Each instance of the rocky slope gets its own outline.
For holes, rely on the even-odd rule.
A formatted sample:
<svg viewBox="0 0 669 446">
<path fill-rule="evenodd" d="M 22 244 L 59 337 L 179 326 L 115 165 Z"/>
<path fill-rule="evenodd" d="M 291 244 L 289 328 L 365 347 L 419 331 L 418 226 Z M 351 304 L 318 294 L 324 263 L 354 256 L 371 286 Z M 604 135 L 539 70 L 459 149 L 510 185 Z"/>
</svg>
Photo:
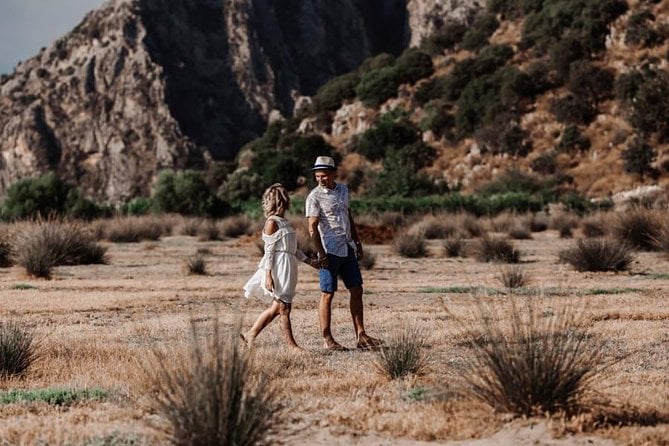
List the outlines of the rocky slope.
<svg viewBox="0 0 669 446">
<path fill-rule="evenodd" d="M 163 168 L 203 167 L 210 160 L 232 159 L 243 144 L 261 133 L 271 116 L 290 115 L 296 96 L 313 94 L 329 78 L 357 67 L 367 56 L 386 51 L 396 53 L 425 36 L 452 8 L 459 17 L 480 6 L 481 1 L 397 0 L 226 0 L 112 0 L 88 16 L 74 30 L 17 67 L 14 73 L 0 80 L 0 194 L 16 180 L 54 170 L 64 179 L 74 182 L 89 196 L 116 201 L 147 194 L 155 174 Z"/>
</svg>

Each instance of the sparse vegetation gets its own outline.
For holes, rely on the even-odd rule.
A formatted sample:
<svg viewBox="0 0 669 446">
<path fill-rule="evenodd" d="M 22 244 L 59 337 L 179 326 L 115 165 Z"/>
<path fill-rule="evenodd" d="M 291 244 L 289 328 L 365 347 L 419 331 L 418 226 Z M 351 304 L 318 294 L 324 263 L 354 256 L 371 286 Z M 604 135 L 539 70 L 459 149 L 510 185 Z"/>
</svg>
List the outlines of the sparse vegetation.
<svg viewBox="0 0 669 446">
<path fill-rule="evenodd" d="M 15 263 L 23 267 L 30 276 L 49 278 L 53 267 L 60 265 L 102 264 L 106 263 L 106 248 L 97 244 L 91 233 L 78 223 L 58 220 L 41 220 L 31 223 L 26 223 L 17 232 L 14 244 L 14 257 Z"/>
<path fill-rule="evenodd" d="M 206 335 L 192 320 L 189 339 L 186 352 L 155 350 L 145 364 L 150 402 L 157 414 L 165 418 L 169 424 L 166 432 L 176 445 L 193 445 L 266 444 L 270 433 L 284 421 L 276 392 L 266 376 L 254 374 L 249 354 L 240 349 L 238 335 L 239 329 L 223 333 L 220 321 L 216 318 L 209 326 Z"/>
<path fill-rule="evenodd" d="M 460 235 L 459 237 L 450 238 L 445 240 L 444 245 L 444 255 L 447 257 L 465 257 L 466 251 L 468 244 Z"/>
<path fill-rule="evenodd" d="M 428 364 L 429 359 L 425 350 L 427 344 L 426 333 L 414 323 L 412 324 L 405 322 L 402 326 L 391 332 L 391 334 L 385 341 L 385 345 L 381 346 L 374 354 L 374 365 L 377 371 L 389 379 L 399 379 L 411 374 L 419 374 L 424 371 Z"/>
<path fill-rule="evenodd" d="M 377 256 L 376 255 L 372 250 L 368 249 L 366 249 L 364 253 L 364 258 L 358 263 L 360 263 L 360 267 L 365 270 L 369 270 L 373 269 L 376 263 Z"/>
<path fill-rule="evenodd" d="M 20 323 L 10 320 L 6 320 L 0 323 L 0 378 L 4 379 L 10 377 L 23 375 L 40 356 L 39 342 L 35 335 L 34 331 Z"/>
<path fill-rule="evenodd" d="M 185 265 L 187 273 L 193 275 L 207 275 L 207 263 L 205 257 L 199 252 L 185 259 Z"/>
<path fill-rule="evenodd" d="M 485 236 L 480 239 L 479 240 L 475 250 L 477 260 L 483 262 L 495 262 L 518 263 L 520 260 L 520 253 L 508 239 L 486 236 Z"/>
<path fill-rule="evenodd" d="M 656 241 L 658 240 L 667 221 L 656 211 L 639 208 L 625 212 L 618 213 L 613 224 L 613 232 L 615 236 L 621 243 L 636 249 L 649 250 L 653 250 L 657 249 Z"/>
<path fill-rule="evenodd" d="M 610 239 L 579 239 L 574 247 L 560 251 L 559 256 L 560 261 L 571 264 L 578 271 L 623 271 L 628 269 L 633 259 L 630 249 L 627 245 L 618 241 Z"/>
<path fill-rule="evenodd" d="M 568 306 L 559 309 L 551 315 L 543 315 L 536 302 L 522 305 L 512 298 L 510 311 L 511 319 L 507 322 L 499 320 L 500 309 L 492 305 L 485 305 L 479 300 L 477 313 L 472 321 L 464 323 L 468 331 L 473 334 L 469 342 L 472 356 L 468 360 L 468 372 L 462 374 L 465 381 L 465 393 L 488 404 L 498 410 L 524 416 L 564 413 L 572 415 L 589 409 L 590 402 L 588 398 L 595 389 L 596 380 L 610 363 L 604 355 L 606 350 L 604 342 L 592 336 L 589 322 L 582 313 Z"/>
<path fill-rule="evenodd" d="M 0 404 L 32 403 L 33 402 L 44 402 L 50 405 L 59 406 L 69 406 L 77 402 L 88 400 L 99 401 L 107 398 L 109 392 L 103 389 L 97 388 L 84 389 L 66 388 L 49 388 L 45 389 L 35 389 L 27 390 L 15 389 L 5 392 L 0 393 Z"/>
<path fill-rule="evenodd" d="M 396 237 L 393 243 L 393 248 L 401 257 L 418 258 L 427 256 L 427 250 L 425 242 L 425 238 L 421 235 L 415 235 L 407 233 L 399 233 Z"/>
<path fill-rule="evenodd" d="M 529 282 L 529 275 L 525 269 L 525 268 L 519 265 L 513 265 L 502 269 L 497 277 L 498 281 L 507 289 L 512 289 L 521 288 L 527 286 Z"/>
<path fill-rule="evenodd" d="M 147 240 L 158 240 L 167 233 L 165 226 L 160 224 L 157 219 L 150 217 L 135 217 L 130 216 L 126 217 L 118 217 L 108 221 L 104 225 L 101 229 L 103 238 L 115 243 L 136 243 Z"/>
</svg>

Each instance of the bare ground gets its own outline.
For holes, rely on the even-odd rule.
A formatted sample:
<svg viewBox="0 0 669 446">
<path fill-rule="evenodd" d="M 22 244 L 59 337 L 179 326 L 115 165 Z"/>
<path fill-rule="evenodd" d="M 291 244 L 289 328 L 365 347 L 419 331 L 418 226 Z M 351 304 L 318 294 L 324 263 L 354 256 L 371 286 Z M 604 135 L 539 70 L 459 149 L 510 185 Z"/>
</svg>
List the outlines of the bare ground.
<svg viewBox="0 0 669 446">
<path fill-rule="evenodd" d="M 534 234 L 534 239 L 515 242 L 522 252 L 523 265 L 532 280 L 520 299 L 538 298 L 547 312 L 568 302 L 584 308 L 591 319 L 594 332 L 608 339 L 611 357 L 625 358 L 610 369 L 599 390 L 617 403 L 631 405 L 640 414 L 660 414 L 663 421 L 650 426 L 598 424 L 585 420 L 514 420 L 481 404 L 454 397 L 467 351 L 464 335 L 453 322 L 452 315 L 466 316 L 472 307 L 474 287 L 487 290 L 486 299 L 502 304 L 507 299 L 497 278 L 502 266 L 478 262 L 472 258 L 444 259 L 440 240 L 430 242 L 430 258 L 402 259 L 384 244 L 366 247 L 377 255 L 375 269 L 364 272 L 366 324 L 370 334 L 383 338 L 407 319 L 426 329 L 431 362 L 427 374 L 389 383 L 374 370 L 371 352 L 357 351 L 329 353 L 322 350 L 317 325 L 318 282 L 314 271 L 303 265 L 292 317 L 296 340 L 311 352 L 297 355 L 286 350 L 276 323 L 259 336 L 255 353 L 258 361 L 273 370 L 290 414 L 286 429 L 276 442 L 291 445 L 417 445 L 428 444 L 467 445 L 551 445 L 668 444 L 669 384 L 669 261 L 660 253 L 638 253 L 630 273 L 579 273 L 557 261 L 557 252 L 574 242 L 560 239 L 553 230 Z M 0 269 L 0 310 L 3 319 L 13 318 L 36 328 L 42 340 L 44 358 L 23 378 L 0 382 L 1 388 L 98 387 L 111 390 L 113 396 L 101 402 L 83 402 L 67 408 L 25 403 L 0 406 L 0 444 L 91 444 L 96 439 L 115 439 L 123 444 L 161 444 L 166 440 L 150 426 L 160 421 L 148 409 L 142 392 L 141 367 L 147 352 L 159 345 L 184 343 L 188 319 L 206 320 L 219 316 L 230 325 L 242 314 L 247 327 L 266 304 L 246 301 L 239 291 L 258 263 L 257 248 L 250 239 L 235 239 L 222 242 L 198 242 L 192 237 L 168 237 L 159 242 L 109 245 L 110 265 L 58 267 L 52 281 L 27 279 L 19 268 Z M 346 346 L 355 346 L 345 293 L 338 293 L 333 316 L 334 336 Z M 207 248 L 208 276 L 189 276 L 183 271 L 184 259 L 200 248 Z"/>
</svg>

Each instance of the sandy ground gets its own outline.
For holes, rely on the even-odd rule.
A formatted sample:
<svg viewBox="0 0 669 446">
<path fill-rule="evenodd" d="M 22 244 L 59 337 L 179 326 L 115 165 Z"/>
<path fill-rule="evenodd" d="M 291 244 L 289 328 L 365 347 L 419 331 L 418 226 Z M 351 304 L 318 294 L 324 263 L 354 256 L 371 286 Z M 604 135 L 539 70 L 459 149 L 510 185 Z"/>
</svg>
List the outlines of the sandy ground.
<svg viewBox="0 0 669 446">
<path fill-rule="evenodd" d="M 56 387 L 99 387 L 111 390 L 113 397 L 101 402 L 86 402 L 67 408 L 55 408 L 41 404 L 12 404 L 0 406 L 0 444 L 161 444 L 164 440 L 146 426 L 156 417 L 146 409 L 136 384 L 143 357 L 152 346 L 183 341 L 189 319 L 210 320 L 218 315 L 228 324 L 243 314 L 246 327 L 264 307 L 263 302 L 247 302 L 239 291 L 260 260 L 252 238 L 233 239 L 221 242 L 199 242 L 193 237 L 176 236 L 137 244 L 108 244 L 109 265 L 58 267 L 51 281 L 28 279 L 18 267 L 0 270 L 0 313 L 3 319 L 11 318 L 35 327 L 42 338 L 45 357 L 23 378 L 0 382 L 2 389 Z M 409 320 L 425 330 L 431 362 L 426 374 L 392 383 L 379 375 L 371 363 L 374 353 L 357 351 L 333 353 L 323 351 L 317 325 L 318 285 L 314 270 L 302 265 L 292 317 L 296 340 L 312 353 L 298 356 L 285 350 L 277 323 L 260 335 L 256 345 L 257 359 L 284 369 L 276 374 L 291 416 L 279 443 L 290 445 L 555 445 L 668 444 L 669 424 L 646 426 L 605 426 L 581 433 L 577 424 L 540 420 L 513 420 L 486 407 L 436 397 L 416 400 L 409 397 L 415 390 L 441 396 L 458 383 L 466 348 L 450 314 L 465 314 L 473 308 L 473 287 L 490 290 L 483 298 L 502 303 L 507 298 L 498 279 L 502 265 L 481 263 L 472 258 L 443 258 L 441 241 L 429 241 L 429 258 L 403 259 L 385 245 L 366 246 L 376 257 L 375 268 L 364 272 L 366 324 L 370 334 L 383 338 Z M 575 242 L 561 239 L 554 230 L 534 234 L 532 240 L 515 241 L 530 279 L 522 300 L 533 294 L 547 312 L 568 302 L 587 309 L 594 332 L 610 341 L 610 355 L 623 357 L 602 384 L 602 391 L 641 410 L 669 415 L 669 260 L 660 253 L 638 253 L 630 273 L 580 273 L 557 261 L 557 252 Z M 334 304 L 333 331 L 336 339 L 351 348 L 355 343 L 345 293 L 339 293 Z M 207 250 L 208 275 L 195 277 L 184 272 L 184 259 L 199 249 Z M 98 439 L 117 439 L 117 443 L 93 443 Z"/>
</svg>

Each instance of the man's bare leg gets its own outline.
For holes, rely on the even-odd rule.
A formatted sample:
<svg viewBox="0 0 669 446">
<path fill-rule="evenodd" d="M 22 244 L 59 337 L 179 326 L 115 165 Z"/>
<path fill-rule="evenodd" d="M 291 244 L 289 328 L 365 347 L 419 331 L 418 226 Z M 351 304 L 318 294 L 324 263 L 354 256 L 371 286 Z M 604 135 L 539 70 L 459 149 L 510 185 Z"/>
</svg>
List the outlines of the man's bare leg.
<svg viewBox="0 0 669 446">
<path fill-rule="evenodd" d="M 325 342 L 325 348 L 335 350 L 344 350 L 345 348 L 334 340 L 331 331 L 331 306 L 334 295 L 333 293 L 322 292 L 321 299 L 319 305 L 319 317 L 321 332 Z"/>
<path fill-rule="evenodd" d="M 368 336 L 365 331 L 364 324 L 363 292 L 362 286 L 358 286 L 350 289 L 350 309 L 357 339 L 357 348 L 365 348 L 376 347 L 382 345 L 382 341 Z"/>
</svg>

